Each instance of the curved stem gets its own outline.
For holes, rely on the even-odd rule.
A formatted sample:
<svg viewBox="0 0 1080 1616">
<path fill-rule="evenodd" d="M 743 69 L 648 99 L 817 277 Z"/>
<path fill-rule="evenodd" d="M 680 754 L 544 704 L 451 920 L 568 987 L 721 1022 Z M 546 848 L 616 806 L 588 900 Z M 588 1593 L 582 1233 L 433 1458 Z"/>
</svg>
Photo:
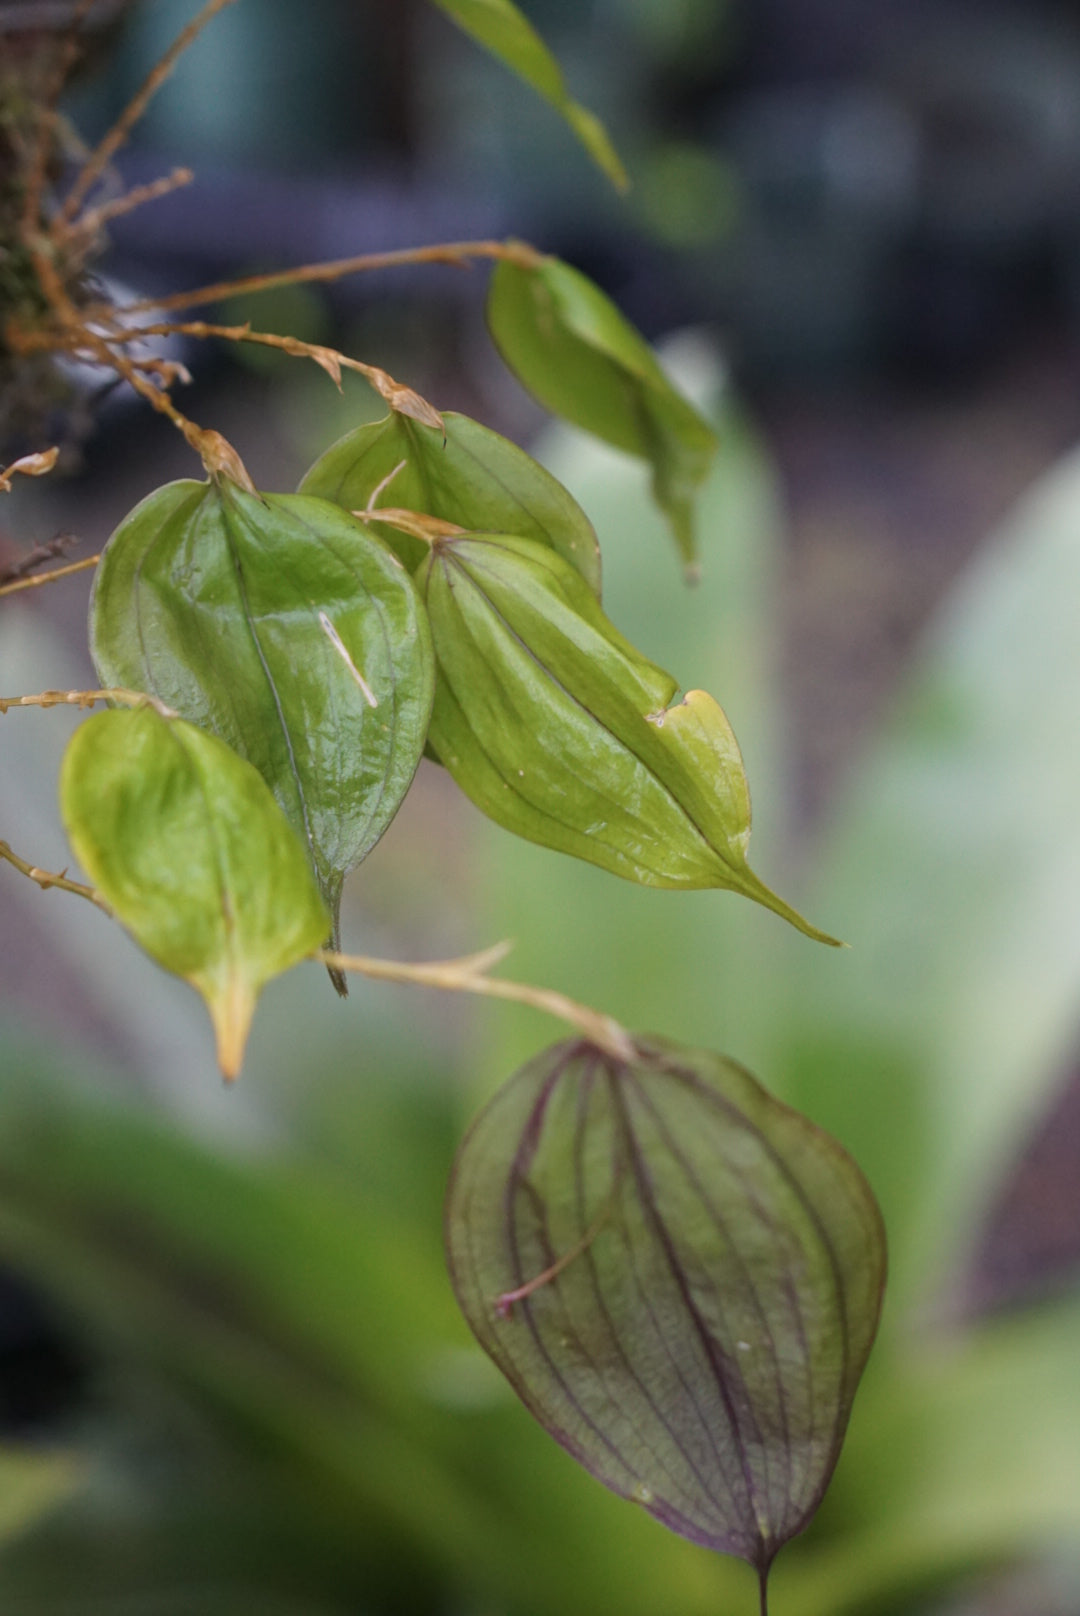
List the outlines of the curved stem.
<svg viewBox="0 0 1080 1616">
<path fill-rule="evenodd" d="M 310 358 L 329 374 L 340 390 L 342 368 L 359 372 L 393 409 L 440 431 L 444 430 L 442 417 L 437 410 L 412 389 L 398 382 L 380 367 L 365 363 L 324 345 L 311 344 L 290 336 L 252 331 L 249 324 L 229 326 L 196 321 L 192 322 L 166 322 L 134 327 L 122 327 L 99 340 L 115 351 L 115 357 L 106 361 L 127 374 L 123 366 L 135 364 L 119 351 L 126 344 L 149 337 L 182 335 L 200 339 L 215 338 L 239 342 L 248 342 L 277 349 L 295 357 Z"/>
<path fill-rule="evenodd" d="M 360 974 L 369 978 L 432 987 L 446 991 L 465 992 L 520 1003 L 541 1010 L 571 1025 L 592 1043 L 620 1061 L 633 1061 L 636 1051 L 629 1033 L 613 1018 L 581 1004 L 556 991 L 488 976 L 485 972 L 505 955 L 510 945 L 502 944 L 484 953 L 453 960 L 412 965 L 322 950 L 311 956 L 332 969 Z"/>
<path fill-rule="evenodd" d="M 58 230 L 70 225 L 82 203 L 104 173 L 114 155 L 126 141 L 131 130 L 142 115 L 153 96 L 171 74 L 179 57 L 194 41 L 213 17 L 234 0 L 206 0 L 206 4 L 193 20 L 183 29 L 166 52 L 154 66 L 135 95 L 89 157 L 77 177 L 55 221 Z"/>
<path fill-rule="evenodd" d="M 358 255 L 354 257 L 300 266 L 293 269 L 212 284 L 161 298 L 141 300 L 112 311 L 126 315 L 155 311 L 172 312 L 285 286 L 318 282 L 331 282 L 357 273 L 404 266 L 435 264 L 468 267 L 473 260 L 504 260 L 532 268 L 543 256 L 525 242 L 515 241 L 477 240 L 440 244 Z"/>
<path fill-rule="evenodd" d="M 86 210 L 67 228 L 70 234 L 92 237 L 109 221 L 123 216 L 148 203 L 169 195 L 193 182 L 194 174 L 190 168 L 178 167 L 156 181 L 136 186 L 124 194 L 93 209 Z"/>
</svg>

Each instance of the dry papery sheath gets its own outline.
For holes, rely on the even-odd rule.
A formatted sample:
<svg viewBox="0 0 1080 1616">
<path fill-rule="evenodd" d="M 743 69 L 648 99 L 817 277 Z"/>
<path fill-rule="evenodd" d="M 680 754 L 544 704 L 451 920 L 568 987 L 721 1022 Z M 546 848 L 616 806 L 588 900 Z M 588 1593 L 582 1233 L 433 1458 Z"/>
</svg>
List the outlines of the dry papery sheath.
<svg viewBox="0 0 1080 1616">
<path fill-rule="evenodd" d="M 698 1544 L 741 1557 L 764 1575 L 779 1548 L 805 1526 L 822 1498 L 838 1457 L 854 1394 L 876 1331 L 885 1274 L 884 1234 L 876 1202 L 857 1166 L 831 1137 L 771 1096 L 743 1068 L 718 1055 L 638 1038 L 630 1063 L 580 1040 L 555 1045 L 521 1069 L 480 1113 L 461 1146 L 448 1195 L 446 1238 L 457 1298 L 476 1337 L 541 1424 L 602 1483 Z"/>
</svg>

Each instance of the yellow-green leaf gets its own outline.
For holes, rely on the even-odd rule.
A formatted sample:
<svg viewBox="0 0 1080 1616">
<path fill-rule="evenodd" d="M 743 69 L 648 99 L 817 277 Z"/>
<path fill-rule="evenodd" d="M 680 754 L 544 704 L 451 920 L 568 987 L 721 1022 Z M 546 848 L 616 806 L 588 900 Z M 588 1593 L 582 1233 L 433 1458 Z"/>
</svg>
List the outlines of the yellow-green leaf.
<svg viewBox="0 0 1080 1616">
<path fill-rule="evenodd" d="M 149 707 L 101 713 L 79 727 L 66 750 L 60 775 L 60 810 L 74 854 L 115 916 L 160 965 L 189 982 L 203 996 L 213 1021 L 222 1071 L 231 1078 L 238 1074 L 255 1003 L 264 984 L 318 948 L 329 931 L 329 916 L 318 891 L 303 846 L 257 771 L 218 739 L 185 722 L 167 719 Z"/>
</svg>

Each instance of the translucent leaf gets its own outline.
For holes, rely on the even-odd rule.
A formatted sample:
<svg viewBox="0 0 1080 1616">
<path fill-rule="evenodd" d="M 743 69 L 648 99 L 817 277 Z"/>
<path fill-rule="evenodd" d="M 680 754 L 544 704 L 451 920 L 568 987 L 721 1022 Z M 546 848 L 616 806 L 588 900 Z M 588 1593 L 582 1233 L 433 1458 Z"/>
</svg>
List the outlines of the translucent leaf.
<svg viewBox="0 0 1080 1616">
<path fill-rule="evenodd" d="M 618 189 L 623 190 L 629 185 L 626 173 L 605 129 L 595 115 L 570 97 L 559 64 L 530 23 L 511 0 L 432 0 L 435 4 L 465 31 L 529 84 L 561 113 L 591 157 Z"/>
<path fill-rule="evenodd" d="M 486 312 L 491 333 L 506 363 L 546 408 L 625 452 L 644 458 L 651 467 L 653 495 L 670 522 L 683 561 L 692 573 L 696 554 L 694 514 L 696 498 L 716 455 L 717 439 L 712 427 L 672 385 L 649 346 L 612 303 L 588 278 L 556 258 L 536 256 L 534 263 L 500 261 L 492 275 Z"/>
<path fill-rule="evenodd" d="M 215 1030 L 221 1067 L 228 1078 L 237 1075 L 257 997 L 263 985 L 317 948 L 325 938 L 329 922 L 301 844 L 257 771 L 213 735 L 147 708 L 98 714 L 77 729 L 66 751 L 60 775 L 60 811 L 76 857 L 117 918 L 159 964 L 190 983 L 205 999 Z"/>
<path fill-rule="evenodd" d="M 434 670 L 427 621 L 410 577 L 389 549 L 348 514 L 326 501 L 299 495 L 253 495 L 224 480 L 170 484 L 143 500 L 112 535 L 98 571 L 90 609 L 90 648 L 102 683 L 148 691 L 189 720 L 221 737 L 260 771 L 293 826 L 304 839 L 336 932 L 343 878 L 365 857 L 392 819 L 412 780 L 423 748 L 431 705 Z"/>
<path fill-rule="evenodd" d="M 439 542 L 419 576 L 429 610 L 439 673 L 429 738 L 436 755 L 471 799 L 497 822 L 531 841 L 580 857 L 642 885 L 673 888 L 730 888 L 753 898 L 816 939 L 832 943 L 762 884 L 749 868 L 750 801 L 738 746 L 720 706 L 703 691 L 691 691 L 675 706 L 676 682 L 644 658 L 613 628 L 580 576 L 551 551 L 524 539 L 490 535 Z"/>
<path fill-rule="evenodd" d="M 300 492 L 321 496 L 349 510 L 367 509 L 370 502 L 421 512 L 473 531 L 510 533 L 547 544 L 578 570 L 597 594 L 600 590 L 600 553 L 594 529 L 579 505 L 553 476 L 515 444 L 464 415 L 444 414 L 444 434 L 397 414 L 355 429 L 326 451 L 304 477 Z M 424 542 L 383 524 L 373 528 L 412 568 L 419 564 L 428 550 Z"/>
<path fill-rule="evenodd" d="M 767 1094 L 745 1070 L 718 1056 L 650 1039 L 637 1041 L 637 1059 L 625 1064 L 579 1040 L 554 1046 L 518 1072 L 478 1116 L 459 1151 L 447 1202 L 447 1247 L 454 1289 L 471 1328 L 533 1414 L 597 1479 L 691 1540 L 744 1559 L 764 1573 L 779 1548 L 804 1527 L 820 1501 L 836 1463 L 857 1385 L 875 1334 L 884 1280 L 884 1237 L 878 1209 L 860 1171 L 834 1140 Z"/>
</svg>

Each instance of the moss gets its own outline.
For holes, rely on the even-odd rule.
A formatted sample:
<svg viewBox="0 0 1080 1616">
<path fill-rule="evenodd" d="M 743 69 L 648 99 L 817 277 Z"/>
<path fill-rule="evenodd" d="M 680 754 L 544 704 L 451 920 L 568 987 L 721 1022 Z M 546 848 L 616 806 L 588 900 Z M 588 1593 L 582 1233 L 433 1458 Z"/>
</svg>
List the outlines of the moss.
<svg viewBox="0 0 1080 1616">
<path fill-rule="evenodd" d="M 42 99 L 54 70 L 56 41 L 31 38 L 22 42 L 17 38 L 10 51 L 5 40 L 5 62 L 0 74 L 0 464 L 29 448 L 38 447 L 43 437 L 69 439 L 84 435 L 89 424 L 84 413 L 74 409 L 77 394 L 52 356 L 13 351 L 8 334 L 13 328 L 31 330 L 49 321 L 50 308 L 25 237 L 24 213 L 38 130 L 41 126 Z M 86 243 L 57 266 L 66 290 L 77 306 L 87 300 L 87 265 L 100 243 Z M 54 183 L 61 165 L 64 125 L 56 119 L 46 160 L 45 191 Z"/>
</svg>

